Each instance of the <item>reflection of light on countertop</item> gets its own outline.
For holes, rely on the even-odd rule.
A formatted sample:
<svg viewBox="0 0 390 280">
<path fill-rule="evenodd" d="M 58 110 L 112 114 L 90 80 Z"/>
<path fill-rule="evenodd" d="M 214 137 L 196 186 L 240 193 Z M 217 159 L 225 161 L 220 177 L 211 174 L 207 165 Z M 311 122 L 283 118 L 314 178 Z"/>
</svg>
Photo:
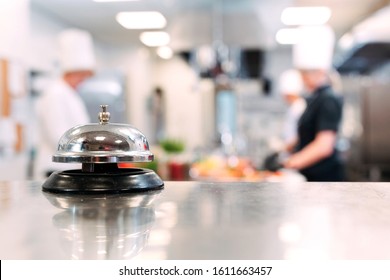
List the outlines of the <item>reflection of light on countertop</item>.
<svg viewBox="0 0 390 280">
<path fill-rule="evenodd" d="M 133 245 L 130 250 L 123 255 L 124 258 L 128 258 L 132 256 L 133 255 L 135 250 L 137 250 L 137 249 L 136 245 Z"/>
<path fill-rule="evenodd" d="M 171 241 L 171 234 L 168 230 L 162 229 L 158 229 L 151 231 L 151 232 L 149 236 L 148 245 L 152 247 L 155 246 L 167 246 Z"/>
<path fill-rule="evenodd" d="M 99 235 L 101 236 L 96 236 L 96 239 L 103 239 L 103 242 L 106 238 L 106 235 Z M 98 242 L 100 241 L 102 240 L 98 240 Z"/>
<path fill-rule="evenodd" d="M 156 219 L 159 221 L 158 225 L 149 232 L 147 246 L 142 252 L 140 259 L 154 259 L 152 260 L 161 259 L 167 259 L 167 248 L 170 244 L 172 239 L 172 235 L 170 230 L 177 224 L 178 219 L 178 215 L 177 204 L 171 201 L 167 201 L 160 204 L 158 208 L 155 212 Z M 134 259 L 138 259 L 137 255 Z"/>
<path fill-rule="evenodd" d="M 279 228 L 278 233 L 279 237 L 283 242 L 288 243 L 293 243 L 297 242 L 301 239 L 302 235 L 302 233 L 301 229 L 298 224 L 294 223 L 283 223 Z"/>
<path fill-rule="evenodd" d="M 289 222 L 282 224 L 278 231 L 280 239 L 286 243 L 286 247 L 284 255 L 284 259 L 295 260 L 326 260 L 330 258 L 331 254 L 331 229 L 329 208 L 323 206 L 312 206 L 299 209 L 295 216 L 294 222 Z"/>
<path fill-rule="evenodd" d="M 171 202 L 163 202 L 165 203 L 161 203 L 161 204 L 158 211 L 156 211 L 156 218 L 160 220 L 160 223 L 162 227 L 167 228 L 171 228 L 175 226 L 177 222 L 177 206 L 175 203 Z"/>
</svg>

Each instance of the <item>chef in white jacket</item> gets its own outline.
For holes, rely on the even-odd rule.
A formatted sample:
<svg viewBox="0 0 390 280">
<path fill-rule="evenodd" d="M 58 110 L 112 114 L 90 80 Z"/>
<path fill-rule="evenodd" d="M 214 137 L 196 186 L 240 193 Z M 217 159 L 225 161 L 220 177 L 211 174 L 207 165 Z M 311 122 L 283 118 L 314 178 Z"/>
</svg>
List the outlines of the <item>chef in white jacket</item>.
<svg viewBox="0 0 390 280">
<path fill-rule="evenodd" d="M 304 88 L 301 76 L 298 70 L 293 69 L 289 69 L 282 73 L 279 79 L 279 90 L 288 105 L 288 108 L 285 117 L 283 128 L 283 140 L 287 151 L 291 152 L 294 146 L 297 141 L 298 133 L 298 122 L 300 118 L 306 107 L 306 102 L 302 96 L 301 96 Z"/>
<path fill-rule="evenodd" d="M 69 129 L 75 126 L 90 123 L 85 105 L 77 92 L 77 87 L 88 78 L 92 76 L 95 66 L 95 59 L 92 38 L 88 32 L 77 29 L 69 29 L 60 33 L 58 38 L 60 53 L 60 63 L 62 74 L 57 80 L 53 81 L 43 93 L 36 105 L 39 128 L 38 133 L 38 145 L 36 162 L 35 167 L 35 178 L 41 178 L 45 177 L 55 170 L 63 170 L 75 168 L 80 168 L 80 165 L 53 163 L 51 159 L 57 148 L 58 142 L 61 136 Z"/>
</svg>

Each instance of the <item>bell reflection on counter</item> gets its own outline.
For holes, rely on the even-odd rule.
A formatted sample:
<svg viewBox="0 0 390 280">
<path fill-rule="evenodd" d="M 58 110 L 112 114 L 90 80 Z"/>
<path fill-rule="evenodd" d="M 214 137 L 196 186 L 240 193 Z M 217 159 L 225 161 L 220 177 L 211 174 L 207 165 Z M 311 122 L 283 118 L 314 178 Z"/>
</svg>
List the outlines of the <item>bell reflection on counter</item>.
<svg viewBox="0 0 390 280">
<path fill-rule="evenodd" d="M 60 138 L 57 152 L 52 158 L 54 162 L 71 163 L 81 163 L 82 168 L 78 170 L 68 170 L 60 172 L 55 172 L 51 174 L 42 187 L 44 191 L 59 193 L 63 192 L 68 193 L 105 193 L 136 192 L 154 190 L 163 188 L 164 184 L 160 177 L 153 171 L 148 169 L 134 168 L 118 168 L 118 163 L 129 162 L 149 162 L 153 160 L 154 156 L 149 150 L 149 145 L 145 136 L 138 130 L 130 125 L 109 123 L 110 114 L 107 110 L 107 105 L 101 105 L 103 111 L 99 113 L 99 124 L 94 124 L 82 125 L 71 128 Z"/>
<path fill-rule="evenodd" d="M 102 194 L 96 195 L 69 195 L 63 194 L 43 193 L 47 198 L 55 207 L 66 210 L 53 216 L 53 222 L 60 232 L 62 246 L 67 255 L 72 259 L 130 259 L 136 256 L 144 247 L 147 243 L 150 230 L 155 222 L 155 211 L 152 203 L 161 191 L 158 190 L 140 194 L 130 194 L 122 195 L 116 194 L 106 195 Z"/>
</svg>

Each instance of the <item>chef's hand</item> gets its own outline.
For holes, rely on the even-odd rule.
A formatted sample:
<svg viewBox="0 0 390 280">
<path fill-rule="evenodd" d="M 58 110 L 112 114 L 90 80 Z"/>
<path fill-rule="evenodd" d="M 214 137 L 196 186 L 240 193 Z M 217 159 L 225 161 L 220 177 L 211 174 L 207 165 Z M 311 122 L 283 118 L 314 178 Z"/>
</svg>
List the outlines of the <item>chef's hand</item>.
<svg viewBox="0 0 390 280">
<path fill-rule="evenodd" d="M 275 152 L 266 157 L 263 164 L 264 168 L 265 169 L 273 172 L 277 171 L 283 167 L 282 163 L 280 162 L 279 153 Z"/>
<path fill-rule="evenodd" d="M 312 166 L 323 159 L 329 157 L 333 152 L 334 147 L 336 139 L 336 133 L 333 131 L 329 131 L 325 130 L 325 131 L 318 132 L 314 140 L 310 143 L 307 146 L 284 161 L 284 167 L 288 168 L 297 169 L 301 170 L 310 166 Z"/>
<path fill-rule="evenodd" d="M 298 169 L 296 170 L 303 168 L 302 160 L 301 159 L 299 155 L 293 155 L 288 158 L 282 163 L 284 168 L 293 169 Z"/>
</svg>

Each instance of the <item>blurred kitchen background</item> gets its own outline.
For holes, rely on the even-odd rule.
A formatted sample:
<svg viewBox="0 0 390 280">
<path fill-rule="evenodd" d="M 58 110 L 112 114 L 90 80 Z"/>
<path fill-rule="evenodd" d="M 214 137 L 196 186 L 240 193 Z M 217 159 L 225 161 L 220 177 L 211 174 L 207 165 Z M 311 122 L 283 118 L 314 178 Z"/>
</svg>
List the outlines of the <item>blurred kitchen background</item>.
<svg viewBox="0 0 390 280">
<path fill-rule="evenodd" d="M 248 175 L 248 180 L 261 180 L 261 176 L 251 178 L 248 166 L 261 170 L 263 161 L 280 137 L 286 105 L 278 91 L 277 82 L 281 73 L 292 67 L 291 48 L 294 39 L 288 29 L 296 27 L 282 22 L 281 15 L 286 7 L 324 7 L 331 12 L 328 24 L 335 30 L 337 41 L 334 64 L 340 75 L 340 91 L 344 97 L 343 124 L 338 145 L 346 160 L 348 181 L 387 181 L 390 174 L 390 0 L 137 0 L 130 1 L 56 0 L 0 0 L 0 180 L 33 179 L 34 159 L 37 143 L 34 103 L 48 82 L 59 73 L 56 37 L 60 31 L 72 27 L 88 30 L 93 36 L 98 66 L 96 75 L 84 84 L 80 93 L 88 108 L 92 120 L 97 120 L 98 104 L 108 104 L 112 116 L 111 121 L 129 123 L 144 133 L 149 140 L 152 152 L 156 154 L 156 162 L 147 166 L 156 170 L 166 180 L 202 179 L 199 169 L 210 170 L 219 166 L 221 159 L 229 161 L 231 175 L 242 178 Z M 165 31 L 165 42 L 145 42 L 143 32 L 157 29 L 126 29 L 117 22 L 118 12 L 157 11 L 165 18 L 165 23 L 159 31 Z M 161 107 L 156 109 L 155 91 L 161 91 Z M 191 167 L 201 162 L 196 173 Z"/>
</svg>

